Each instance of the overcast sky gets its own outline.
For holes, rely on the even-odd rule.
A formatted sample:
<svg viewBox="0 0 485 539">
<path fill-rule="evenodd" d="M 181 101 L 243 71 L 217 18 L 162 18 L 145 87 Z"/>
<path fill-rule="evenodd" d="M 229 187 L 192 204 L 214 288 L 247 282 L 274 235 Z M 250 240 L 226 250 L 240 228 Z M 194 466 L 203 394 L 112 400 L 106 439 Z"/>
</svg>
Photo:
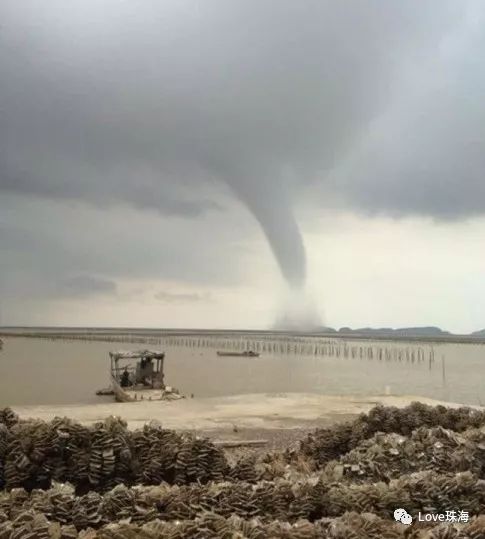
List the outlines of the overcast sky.
<svg viewBox="0 0 485 539">
<path fill-rule="evenodd" d="M 335 326 L 403 326 L 436 324 L 453 331 L 466 332 L 485 327 L 484 302 L 485 166 L 485 4 L 480 0 L 419 0 L 389 2 L 385 0 L 169 0 L 3 0 L 0 4 L 0 324 L 110 325 L 172 327 L 269 327 L 285 313 Z"/>
</svg>

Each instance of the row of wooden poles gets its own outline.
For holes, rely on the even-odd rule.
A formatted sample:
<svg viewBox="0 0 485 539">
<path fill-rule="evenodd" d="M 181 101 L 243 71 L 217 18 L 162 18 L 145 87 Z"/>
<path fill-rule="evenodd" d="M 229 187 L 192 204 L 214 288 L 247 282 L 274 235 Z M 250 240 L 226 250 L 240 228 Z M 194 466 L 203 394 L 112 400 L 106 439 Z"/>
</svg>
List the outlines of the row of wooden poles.
<svg viewBox="0 0 485 539">
<path fill-rule="evenodd" d="M 427 360 L 431 363 L 435 361 L 435 351 L 433 345 L 428 345 L 385 341 L 369 342 L 348 341 L 342 338 L 303 337 L 271 334 L 267 335 L 232 337 L 219 336 L 187 335 L 145 336 L 137 334 L 88 334 L 49 334 L 43 335 L 38 333 L 35 337 L 51 340 L 94 341 L 112 342 L 160 347 L 182 347 L 228 351 L 253 351 L 262 354 L 276 354 L 313 356 L 390 361 L 422 362 Z"/>
<path fill-rule="evenodd" d="M 177 347 L 202 348 L 209 348 L 227 351 L 252 351 L 260 353 L 279 354 L 292 354 L 297 355 L 369 359 L 373 360 L 422 362 L 426 360 L 435 361 L 435 352 L 433 346 L 418 346 L 414 345 L 402 346 L 392 343 L 386 345 L 379 343 L 352 344 L 343 340 L 323 340 L 316 337 L 312 338 L 272 339 L 230 339 L 218 338 L 169 336 L 159 340 L 161 345 Z"/>
</svg>

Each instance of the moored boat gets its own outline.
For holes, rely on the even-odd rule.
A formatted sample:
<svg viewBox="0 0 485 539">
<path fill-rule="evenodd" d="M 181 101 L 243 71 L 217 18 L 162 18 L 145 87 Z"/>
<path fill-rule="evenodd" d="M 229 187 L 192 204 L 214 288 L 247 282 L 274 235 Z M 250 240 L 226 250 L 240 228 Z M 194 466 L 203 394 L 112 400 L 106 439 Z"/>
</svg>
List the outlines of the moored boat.
<svg viewBox="0 0 485 539">
<path fill-rule="evenodd" d="M 164 384 L 164 364 L 165 354 L 161 352 L 148 350 L 140 350 L 138 351 L 124 351 L 110 352 L 110 366 L 111 388 L 116 400 L 120 402 L 131 402 L 143 400 L 173 400 L 184 398 L 177 390 Z M 130 360 L 135 360 L 135 365 L 130 364 Z"/>
<path fill-rule="evenodd" d="M 217 351 L 217 355 L 219 356 L 236 357 L 258 357 L 261 355 L 257 352 L 255 352 L 250 350 L 248 351 L 237 352 L 225 351 Z"/>
</svg>

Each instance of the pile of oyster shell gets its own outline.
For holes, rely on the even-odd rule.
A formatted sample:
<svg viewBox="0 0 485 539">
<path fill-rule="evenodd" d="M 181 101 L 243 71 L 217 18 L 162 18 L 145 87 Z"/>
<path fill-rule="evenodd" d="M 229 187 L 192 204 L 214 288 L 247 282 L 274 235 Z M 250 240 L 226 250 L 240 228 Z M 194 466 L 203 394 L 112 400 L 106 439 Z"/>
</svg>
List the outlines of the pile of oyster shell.
<svg viewBox="0 0 485 539">
<path fill-rule="evenodd" d="M 231 466 L 223 451 L 208 440 L 163 429 L 158 424 L 150 424 L 139 430 L 129 431 L 123 421 L 113 417 L 87 428 L 65 418 L 57 418 L 50 422 L 20 421 L 10 409 L 0 411 L 0 539 L 140 538 L 302 538 L 365 539 L 394 538 L 439 539 L 485 539 L 485 412 L 465 408 L 431 407 L 416 403 L 404 409 L 378 407 L 350 423 L 316 431 L 302 441 L 297 449 L 262 456 L 247 455 Z M 469 522 L 442 523 L 416 522 L 408 526 L 394 520 L 393 513 L 399 506 L 415 517 L 418 513 L 445 513 L 450 510 L 467 512 Z"/>
<path fill-rule="evenodd" d="M 158 484 L 164 481 L 177 484 L 195 481 L 200 482 L 223 479 L 228 472 L 228 464 L 223 452 L 208 440 L 164 429 L 159 425 L 151 423 L 136 431 L 129 431 L 124 421 L 113 417 L 88 428 L 66 418 L 57 418 L 50 422 L 36 421 L 19 421 L 8 409 L 0 412 L 0 488 L 48 488 L 53 481 L 72 483 L 80 493 L 91 490 L 101 491 L 108 490 L 119 484 Z M 3 417 L 8 419 L 2 423 Z"/>
</svg>

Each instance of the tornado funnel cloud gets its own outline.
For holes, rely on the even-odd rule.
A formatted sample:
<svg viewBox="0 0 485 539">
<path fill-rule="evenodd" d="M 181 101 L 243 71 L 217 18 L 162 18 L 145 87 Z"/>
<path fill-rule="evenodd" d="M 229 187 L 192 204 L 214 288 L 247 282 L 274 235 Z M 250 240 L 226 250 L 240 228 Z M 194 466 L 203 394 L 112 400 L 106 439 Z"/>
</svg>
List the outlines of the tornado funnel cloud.
<svg viewBox="0 0 485 539">
<path fill-rule="evenodd" d="M 298 289 L 304 289 L 306 278 L 306 254 L 302 236 L 290 205 L 284 196 L 275 194 L 268 196 L 266 193 L 251 192 L 251 196 L 239 194 L 248 208 L 259 223 L 274 255 L 283 276 L 291 288 Z"/>
<path fill-rule="evenodd" d="M 307 272 L 306 253 L 301 231 L 295 218 L 287 191 L 282 188 L 271 192 L 266 184 L 256 185 L 250 182 L 239 182 L 233 185 L 234 190 L 259 223 L 289 288 L 283 301 L 279 307 L 274 326 L 277 330 L 301 331 L 314 330 L 321 326 L 320 316 L 313 297 L 309 295 L 306 289 Z"/>
<path fill-rule="evenodd" d="M 272 208 L 270 212 L 261 212 L 254 215 L 260 224 L 285 279 L 292 288 L 303 288 L 306 280 L 306 257 L 305 250 L 301 233 L 290 208 L 285 208 L 281 207 L 276 209 Z"/>
</svg>

